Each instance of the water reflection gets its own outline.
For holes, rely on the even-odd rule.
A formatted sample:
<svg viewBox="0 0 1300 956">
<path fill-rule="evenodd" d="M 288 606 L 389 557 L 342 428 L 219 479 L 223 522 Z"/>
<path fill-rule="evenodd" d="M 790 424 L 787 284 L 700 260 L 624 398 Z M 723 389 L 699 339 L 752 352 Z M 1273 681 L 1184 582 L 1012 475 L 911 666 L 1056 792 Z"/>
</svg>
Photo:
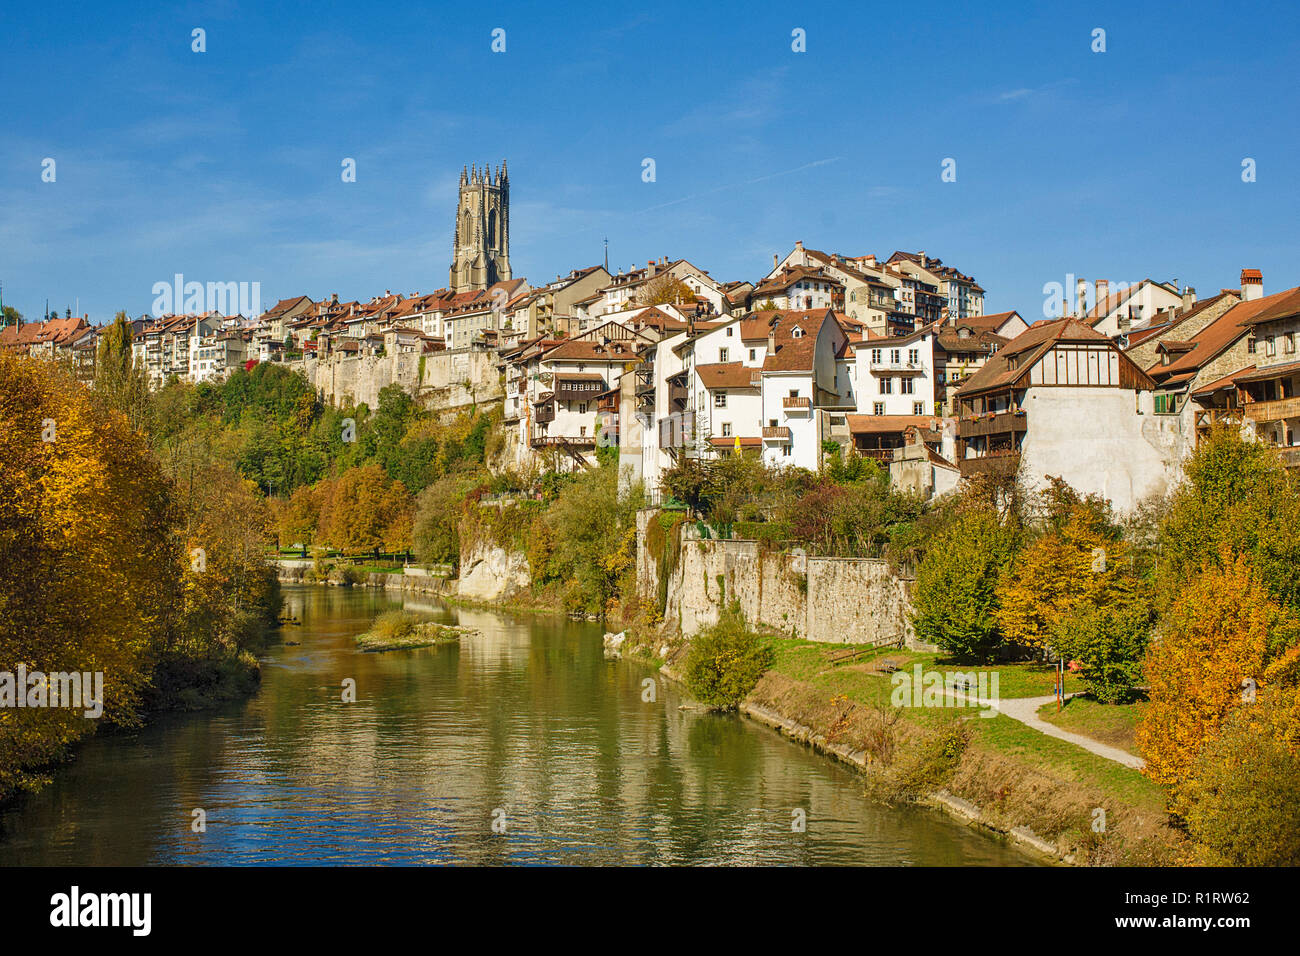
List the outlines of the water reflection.
<svg viewBox="0 0 1300 956">
<path fill-rule="evenodd" d="M 409 597 L 405 606 L 482 629 L 482 636 L 435 648 L 383 654 L 357 652 L 351 637 L 367 628 L 374 615 L 401 602 L 398 595 L 370 590 L 286 587 L 286 610 L 303 624 L 285 629 L 286 644 L 265 654 L 263 688 L 256 697 L 213 714 L 171 717 L 133 734 L 102 735 L 88 743 L 47 789 L 0 819 L 0 860 L 10 864 L 339 863 L 515 863 L 1011 865 L 1027 861 L 1007 845 L 928 811 L 882 808 L 865 799 L 856 775 L 747 720 L 682 710 L 678 690 L 661 681 L 655 703 L 642 702 L 643 667 L 603 659 L 599 627 L 546 618 L 447 608 L 427 598 Z M 192 809 L 206 810 L 207 832 L 191 832 Z M 341 702 L 344 678 L 356 680 L 357 702 Z M 806 811 L 807 832 L 791 832 L 792 810 Z"/>
</svg>

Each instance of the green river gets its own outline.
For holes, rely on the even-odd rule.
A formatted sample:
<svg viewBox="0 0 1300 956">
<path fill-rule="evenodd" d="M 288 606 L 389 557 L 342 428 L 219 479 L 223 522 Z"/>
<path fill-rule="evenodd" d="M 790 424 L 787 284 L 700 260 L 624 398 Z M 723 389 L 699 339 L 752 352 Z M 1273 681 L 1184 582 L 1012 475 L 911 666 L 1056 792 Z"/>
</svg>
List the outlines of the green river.
<svg viewBox="0 0 1300 956">
<path fill-rule="evenodd" d="M 654 672 L 631 662 L 605 660 L 598 624 L 445 607 L 431 598 L 365 589 L 285 586 L 285 611 L 301 620 L 263 654 L 263 684 L 257 695 L 218 711 L 166 717 L 137 732 L 102 733 L 84 745 L 47 788 L 0 816 L 0 864 L 487 864 L 1021 865 L 1031 862 L 1004 842 L 925 809 L 884 807 L 865 797 L 857 773 L 744 718 L 680 708 L 685 697 L 674 684 L 657 679 L 652 702 L 643 683 Z M 380 611 L 403 604 L 483 631 L 457 645 L 377 654 L 357 652 L 352 641 Z M 346 679 L 355 680 L 356 702 L 342 702 Z M 207 829 L 195 833 L 196 810 L 201 810 Z"/>
</svg>

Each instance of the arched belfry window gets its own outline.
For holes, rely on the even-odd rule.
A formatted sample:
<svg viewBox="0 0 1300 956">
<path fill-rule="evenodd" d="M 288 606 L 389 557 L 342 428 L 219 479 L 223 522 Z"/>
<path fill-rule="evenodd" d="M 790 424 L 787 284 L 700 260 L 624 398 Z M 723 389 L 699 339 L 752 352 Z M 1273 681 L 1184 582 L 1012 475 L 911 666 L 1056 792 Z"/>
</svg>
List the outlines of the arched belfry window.
<svg viewBox="0 0 1300 956">
<path fill-rule="evenodd" d="M 490 247 L 495 247 L 497 240 L 497 213 L 495 209 L 489 212 L 487 226 L 487 242 Z"/>
</svg>

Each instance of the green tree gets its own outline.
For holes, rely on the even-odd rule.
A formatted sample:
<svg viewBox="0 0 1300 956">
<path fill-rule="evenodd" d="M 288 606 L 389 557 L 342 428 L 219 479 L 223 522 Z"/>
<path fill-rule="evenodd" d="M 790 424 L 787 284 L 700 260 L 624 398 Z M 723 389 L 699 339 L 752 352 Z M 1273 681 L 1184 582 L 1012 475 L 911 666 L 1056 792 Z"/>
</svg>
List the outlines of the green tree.
<svg viewBox="0 0 1300 956">
<path fill-rule="evenodd" d="M 445 475 L 425 487 L 416 499 L 413 532 L 413 548 L 418 559 L 426 565 L 441 564 L 459 565 L 460 551 L 459 529 L 464 503 L 468 493 L 483 482 L 487 474 L 476 470 L 464 470 Z"/>
<path fill-rule="evenodd" d="M 1167 607 L 1206 564 L 1221 566 L 1224 558 L 1245 553 L 1274 600 L 1300 613 L 1300 522 L 1300 494 L 1272 448 L 1242 438 L 1235 429 L 1219 428 L 1203 441 L 1186 465 L 1187 481 L 1175 492 L 1171 508 L 1160 530 L 1158 546 L 1161 607 Z"/>
<path fill-rule="evenodd" d="M 1115 603 L 1081 605 L 1052 624 L 1051 645 L 1057 654 L 1079 665 L 1079 675 L 1092 696 L 1102 703 L 1121 703 L 1131 698 L 1134 689 L 1143 682 L 1143 662 L 1150 639 L 1152 624 L 1152 611 L 1140 598 Z"/>
<path fill-rule="evenodd" d="M 132 332 L 130 320 L 124 311 L 119 311 L 111 325 L 101 334 L 96 357 L 94 388 L 106 404 L 124 415 L 134 428 L 142 430 L 148 426 L 150 419 L 149 383 L 144 369 L 135 367 L 132 349 Z"/>
<path fill-rule="evenodd" d="M 919 566 L 913 596 L 913 623 L 918 639 L 937 645 L 959 658 L 987 661 L 1002 647 L 1004 638 L 997 616 L 999 606 L 998 587 L 1016 555 L 1020 537 L 1018 530 L 1007 526 L 993 509 L 977 506 L 961 511 L 931 538 Z"/>
</svg>

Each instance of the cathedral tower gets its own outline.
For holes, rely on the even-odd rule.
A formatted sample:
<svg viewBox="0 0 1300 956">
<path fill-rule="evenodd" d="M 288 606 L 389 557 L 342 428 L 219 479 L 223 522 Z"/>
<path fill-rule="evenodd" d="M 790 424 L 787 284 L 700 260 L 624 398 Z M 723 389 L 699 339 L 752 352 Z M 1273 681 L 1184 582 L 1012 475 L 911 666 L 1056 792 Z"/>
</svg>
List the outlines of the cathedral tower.
<svg viewBox="0 0 1300 956">
<path fill-rule="evenodd" d="M 456 293 L 485 289 L 497 282 L 511 279 L 508 254 L 509 246 L 509 183 L 505 160 L 495 172 L 486 166 L 480 171 L 476 166 L 462 171 L 453 244 L 453 258 L 449 273 L 449 288 Z"/>
</svg>

